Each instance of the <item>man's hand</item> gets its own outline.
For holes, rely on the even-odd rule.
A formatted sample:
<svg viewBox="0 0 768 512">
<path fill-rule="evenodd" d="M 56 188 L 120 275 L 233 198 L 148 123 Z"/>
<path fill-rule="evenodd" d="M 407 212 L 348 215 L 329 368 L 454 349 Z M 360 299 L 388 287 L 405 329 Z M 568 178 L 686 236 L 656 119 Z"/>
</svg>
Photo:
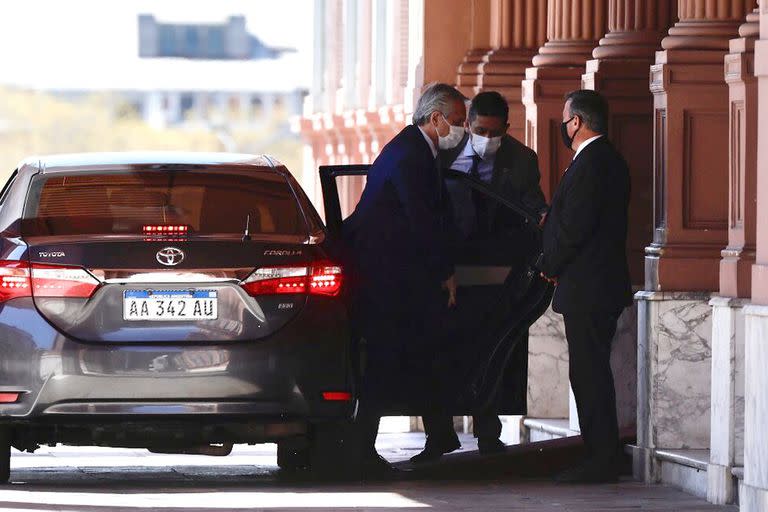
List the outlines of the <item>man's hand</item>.
<svg viewBox="0 0 768 512">
<path fill-rule="evenodd" d="M 452 307 L 456 305 L 456 283 L 455 274 L 442 283 L 442 288 L 448 291 L 449 296 L 448 303 L 448 308 Z"/>
<path fill-rule="evenodd" d="M 558 282 L 556 277 L 550 277 L 541 272 L 540 275 L 542 278 L 551 283 L 557 286 Z"/>
</svg>

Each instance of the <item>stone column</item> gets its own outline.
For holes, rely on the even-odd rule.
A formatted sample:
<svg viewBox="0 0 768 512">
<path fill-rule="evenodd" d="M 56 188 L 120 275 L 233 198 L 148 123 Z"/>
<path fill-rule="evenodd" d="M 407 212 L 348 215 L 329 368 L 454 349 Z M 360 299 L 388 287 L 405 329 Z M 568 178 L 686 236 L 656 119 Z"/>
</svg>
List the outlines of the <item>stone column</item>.
<svg viewBox="0 0 768 512">
<path fill-rule="evenodd" d="M 628 161 L 632 182 L 632 191 L 628 240 L 628 256 L 633 285 L 644 284 L 644 264 L 645 248 L 653 236 L 652 219 L 653 193 L 653 98 L 648 88 L 648 68 L 653 63 L 655 53 L 668 29 L 676 18 L 677 0 L 609 0 L 608 32 L 592 53 L 594 59 L 587 62 L 586 73 L 582 78 L 582 87 L 598 91 L 608 98 L 610 105 L 609 137 Z"/>
<path fill-rule="evenodd" d="M 738 36 L 738 28 L 755 4 L 755 0 L 679 0 L 679 20 L 662 42 L 663 51 L 657 52 L 656 63 L 651 68 L 650 86 L 654 96 L 654 181 L 654 235 L 652 244 L 646 250 L 646 291 L 717 291 L 720 252 L 727 242 L 728 203 L 725 192 L 728 188 L 728 88 L 722 77 L 723 62 L 730 39 Z"/>
<path fill-rule="evenodd" d="M 542 0 L 535 1 L 519 0 L 494 0 L 483 2 L 475 0 L 473 12 L 473 24 L 485 21 L 486 32 L 482 32 L 482 27 L 473 30 L 473 46 L 460 66 L 457 82 L 461 90 L 470 97 L 484 90 L 497 90 L 506 97 L 510 107 L 510 134 L 521 141 L 525 141 L 525 110 L 521 100 L 522 93 L 521 82 L 525 77 L 525 69 L 530 66 L 538 48 L 545 43 L 547 26 L 547 4 Z"/>
<path fill-rule="evenodd" d="M 478 92 L 478 82 L 484 57 L 491 49 L 491 26 L 499 23 L 499 12 L 494 9 L 493 17 L 491 13 L 492 5 L 497 3 L 493 0 L 470 0 L 470 23 L 471 27 L 469 44 L 469 48 L 457 70 L 457 88 L 470 98 Z"/>
<path fill-rule="evenodd" d="M 757 86 L 754 74 L 754 44 L 759 34 L 759 14 L 756 10 L 747 16 L 747 21 L 739 29 L 739 38 L 730 40 L 730 53 L 725 56 L 725 80 L 729 88 L 729 174 L 728 247 L 721 252 L 720 273 L 720 297 L 712 298 L 713 313 L 711 390 L 712 397 L 710 450 L 708 472 L 708 500 L 713 503 L 722 504 L 733 502 L 735 494 L 733 467 L 743 466 L 744 446 L 744 383 L 745 347 L 743 307 L 747 300 L 738 298 L 750 296 L 751 268 L 755 258 L 757 171 Z"/>
<path fill-rule="evenodd" d="M 755 43 L 755 72 L 758 82 L 758 148 L 756 261 L 752 275 L 752 305 L 745 307 L 746 329 L 745 414 L 744 479 L 739 491 L 740 509 L 746 512 L 764 511 L 768 509 L 768 444 L 766 440 L 765 427 L 768 423 L 768 371 L 768 273 L 768 2 L 760 0 L 760 40 Z"/>
<path fill-rule="evenodd" d="M 721 252 L 720 273 L 720 295 L 734 297 L 749 297 L 751 292 L 751 269 L 755 259 L 757 170 L 757 81 L 754 75 L 754 45 L 759 35 L 759 14 L 757 9 L 747 17 L 747 22 L 739 28 L 740 37 L 730 41 L 730 52 L 725 58 L 725 79 L 729 87 L 729 129 L 730 133 L 729 172 L 728 247 Z"/>
<path fill-rule="evenodd" d="M 638 449 L 635 458 L 635 475 L 647 481 L 663 479 L 660 451 L 685 449 L 698 450 L 693 456 L 705 464 L 711 441 L 713 350 L 722 352 L 735 350 L 734 344 L 720 344 L 712 349 L 712 334 L 731 330 L 737 323 L 734 314 L 712 319 L 711 293 L 717 289 L 720 250 L 725 246 L 727 215 L 728 135 L 728 89 L 723 77 L 723 63 L 729 39 L 738 35 L 738 29 L 755 0 L 678 0 L 679 21 L 669 31 L 650 69 L 650 87 L 654 99 L 652 120 L 654 137 L 653 166 L 653 242 L 645 251 L 645 291 L 636 295 L 639 313 L 638 340 Z M 705 479 L 697 484 L 697 493 L 707 495 Z M 727 302 L 712 304 L 728 308 L 735 305 Z M 722 363 L 719 352 L 713 364 Z M 667 477 L 672 482 L 676 477 L 670 473 Z"/>
<path fill-rule="evenodd" d="M 590 58 L 593 49 L 607 29 L 608 0 L 549 0 L 547 15 L 547 41 L 532 59 L 533 67 L 526 68 L 526 76 L 522 86 L 523 103 L 526 109 L 526 125 L 525 136 L 526 144 L 537 151 L 542 178 L 542 188 L 548 198 L 552 195 L 564 171 L 574 154 L 560 142 L 559 126 L 562 120 L 563 96 L 569 91 L 581 88 L 581 78 L 586 60 Z"/>
</svg>

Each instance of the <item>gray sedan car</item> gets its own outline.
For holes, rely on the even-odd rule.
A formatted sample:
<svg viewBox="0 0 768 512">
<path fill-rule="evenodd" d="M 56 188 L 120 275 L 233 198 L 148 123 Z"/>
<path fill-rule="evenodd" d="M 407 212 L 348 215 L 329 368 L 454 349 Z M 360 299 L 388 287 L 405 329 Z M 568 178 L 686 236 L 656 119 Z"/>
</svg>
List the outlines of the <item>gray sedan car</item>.
<svg viewBox="0 0 768 512">
<path fill-rule="evenodd" d="M 326 250 L 326 234 L 322 221 L 290 173 L 270 158 L 245 155 L 151 154 L 68 155 L 27 160 L 18 166 L 0 196 L 0 482 L 9 479 L 9 447 L 32 451 L 40 444 L 56 443 L 148 448 L 159 452 L 224 453 L 232 443 L 279 442 L 284 465 L 301 446 L 308 450 L 310 430 L 315 444 L 334 442 L 321 434 L 335 430 L 314 427 L 351 418 L 355 404 L 349 360 L 350 333 L 341 292 L 345 276 Z"/>
</svg>

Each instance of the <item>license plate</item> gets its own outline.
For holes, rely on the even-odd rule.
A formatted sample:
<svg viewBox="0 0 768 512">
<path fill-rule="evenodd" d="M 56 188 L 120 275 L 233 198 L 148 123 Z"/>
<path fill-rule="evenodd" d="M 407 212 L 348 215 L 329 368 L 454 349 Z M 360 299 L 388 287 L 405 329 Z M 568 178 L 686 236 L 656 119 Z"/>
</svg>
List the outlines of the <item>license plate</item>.
<svg viewBox="0 0 768 512">
<path fill-rule="evenodd" d="M 123 319 L 130 321 L 144 320 L 157 321 L 216 320 L 218 315 L 217 292 L 209 290 L 190 291 L 186 290 L 126 290 L 123 296 Z"/>
</svg>

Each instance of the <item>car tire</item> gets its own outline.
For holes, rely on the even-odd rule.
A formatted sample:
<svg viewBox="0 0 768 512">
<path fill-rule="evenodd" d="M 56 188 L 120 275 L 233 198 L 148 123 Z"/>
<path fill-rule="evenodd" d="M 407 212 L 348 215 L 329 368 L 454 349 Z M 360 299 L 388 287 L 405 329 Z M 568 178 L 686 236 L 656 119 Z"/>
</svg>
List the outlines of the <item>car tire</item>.
<svg viewBox="0 0 768 512">
<path fill-rule="evenodd" d="M 361 445 L 355 424 L 351 421 L 338 421 L 314 425 L 309 451 L 310 457 L 310 467 L 313 477 L 323 480 L 334 479 L 359 479 L 362 473 L 362 454 Z"/>
<path fill-rule="evenodd" d="M 12 431 L 7 427 L 0 427 L 0 485 L 8 483 L 10 476 L 11 442 L 12 444 Z"/>
<path fill-rule="evenodd" d="M 300 440 L 291 439 L 277 442 L 277 465 L 281 470 L 289 472 L 295 472 L 305 470 L 310 467 L 311 453 L 310 445 L 306 439 Z"/>
</svg>

